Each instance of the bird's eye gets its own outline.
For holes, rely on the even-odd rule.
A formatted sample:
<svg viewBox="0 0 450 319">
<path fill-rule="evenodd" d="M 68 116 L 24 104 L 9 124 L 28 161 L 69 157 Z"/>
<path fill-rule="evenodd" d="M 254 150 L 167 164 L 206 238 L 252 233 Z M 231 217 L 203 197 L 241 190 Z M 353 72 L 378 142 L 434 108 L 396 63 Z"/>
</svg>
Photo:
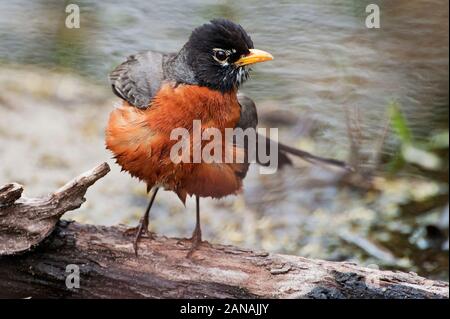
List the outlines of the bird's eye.
<svg viewBox="0 0 450 319">
<path fill-rule="evenodd" d="M 215 57 L 217 61 L 222 62 L 224 62 L 228 57 L 227 53 L 223 50 L 216 50 L 214 53 L 214 57 Z"/>
</svg>

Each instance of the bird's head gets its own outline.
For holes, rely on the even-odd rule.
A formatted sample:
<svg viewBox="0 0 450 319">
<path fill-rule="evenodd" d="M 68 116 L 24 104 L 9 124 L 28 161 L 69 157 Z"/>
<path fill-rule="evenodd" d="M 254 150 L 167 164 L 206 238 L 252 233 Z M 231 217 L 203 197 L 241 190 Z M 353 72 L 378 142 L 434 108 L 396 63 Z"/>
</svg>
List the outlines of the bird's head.
<svg viewBox="0 0 450 319">
<path fill-rule="evenodd" d="M 254 49 L 253 43 L 250 37 L 241 26 L 225 19 L 216 19 L 195 29 L 192 33 L 188 41 L 183 48 L 186 55 L 186 61 L 190 68 L 192 70 L 199 85 L 205 86 L 223 92 L 228 92 L 238 88 L 248 77 L 249 70 L 248 67 L 253 64 L 274 59 L 272 55 L 261 50 Z"/>
</svg>

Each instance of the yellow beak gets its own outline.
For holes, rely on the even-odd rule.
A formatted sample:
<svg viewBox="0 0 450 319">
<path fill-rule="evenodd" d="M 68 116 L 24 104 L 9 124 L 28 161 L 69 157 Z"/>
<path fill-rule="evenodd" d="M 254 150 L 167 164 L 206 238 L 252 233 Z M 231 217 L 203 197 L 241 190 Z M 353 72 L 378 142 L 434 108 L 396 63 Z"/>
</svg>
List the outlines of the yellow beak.
<svg viewBox="0 0 450 319">
<path fill-rule="evenodd" d="M 241 66 L 249 65 L 253 64 L 268 61 L 273 60 L 273 56 L 269 53 L 261 50 L 255 49 L 249 49 L 250 53 L 247 55 L 242 57 L 234 63 L 236 64 L 234 65 Z"/>
</svg>

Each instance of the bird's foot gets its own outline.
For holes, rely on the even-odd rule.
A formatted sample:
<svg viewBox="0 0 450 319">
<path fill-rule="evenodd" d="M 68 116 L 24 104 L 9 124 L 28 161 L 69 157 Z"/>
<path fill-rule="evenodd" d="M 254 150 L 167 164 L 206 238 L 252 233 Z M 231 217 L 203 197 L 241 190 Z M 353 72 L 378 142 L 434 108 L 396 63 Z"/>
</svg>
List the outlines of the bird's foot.
<svg viewBox="0 0 450 319">
<path fill-rule="evenodd" d="M 136 256 L 138 256 L 138 245 L 141 239 L 141 238 L 145 237 L 150 239 L 153 240 L 154 238 L 154 233 L 150 232 L 148 229 L 148 222 L 145 218 L 141 218 L 139 225 L 137 227 L 129 228 L 125 230 L 125 234 L 128 235 L 134 235 L 133 248 Z"/>
<path fill-rule="evenodd" d="M 190 259 L 193 255 L 200 247 L 202 243 L 201 237 L 200 239 L 193 237 L 190 239 L 191 243 L 191 247 L 186 257 Z"/>
<path fill-rule="evenodd" d="M 194 232 L 191 238 L 189 239 L 188 239 L 191 243 L 191 247 L 186 257 L 190 259 L 197 250 L 199 250 L 202 245 L 206 245 L 210 246 L 209 242 L 205 241 L 202 240 L 201 232 L 199 231 L 194 231 Z"/>
<path fill-rule="evenodd" d="M 140 227 L 138 226 L 134 227 L 127 228 L 123 233 L 126 235 L 124 236 L 136 236 L 137 232 L 138 232 Z M 156 234 L 152 232 L 147 229 L 148 230 L 142 230 L 142 237 L 153 239 L 154 239 L 155 235 Z"/>
</svg>

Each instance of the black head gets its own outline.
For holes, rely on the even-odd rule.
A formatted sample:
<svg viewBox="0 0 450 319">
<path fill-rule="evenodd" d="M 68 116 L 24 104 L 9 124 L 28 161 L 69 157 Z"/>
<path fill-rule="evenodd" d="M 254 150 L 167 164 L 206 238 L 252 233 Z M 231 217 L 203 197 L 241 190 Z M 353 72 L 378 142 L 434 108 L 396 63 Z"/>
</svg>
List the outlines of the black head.
<svg viewBox="0 0 450 319">
<path fill-rule="evenodd" d="M 250 37 L 241 26 L 225 19 L 216 19 L 195 29 L 183 49 L 187 63 L 194 74 L 199 85 L 206 86 L 222 92 L 227 92 L 238 88 L 240 84 L 248 78 L 248 65 L 259 62 L 271 60 L 272 56 L 266 52 L 254 49 L 253 43 Z"/>
</svg>

